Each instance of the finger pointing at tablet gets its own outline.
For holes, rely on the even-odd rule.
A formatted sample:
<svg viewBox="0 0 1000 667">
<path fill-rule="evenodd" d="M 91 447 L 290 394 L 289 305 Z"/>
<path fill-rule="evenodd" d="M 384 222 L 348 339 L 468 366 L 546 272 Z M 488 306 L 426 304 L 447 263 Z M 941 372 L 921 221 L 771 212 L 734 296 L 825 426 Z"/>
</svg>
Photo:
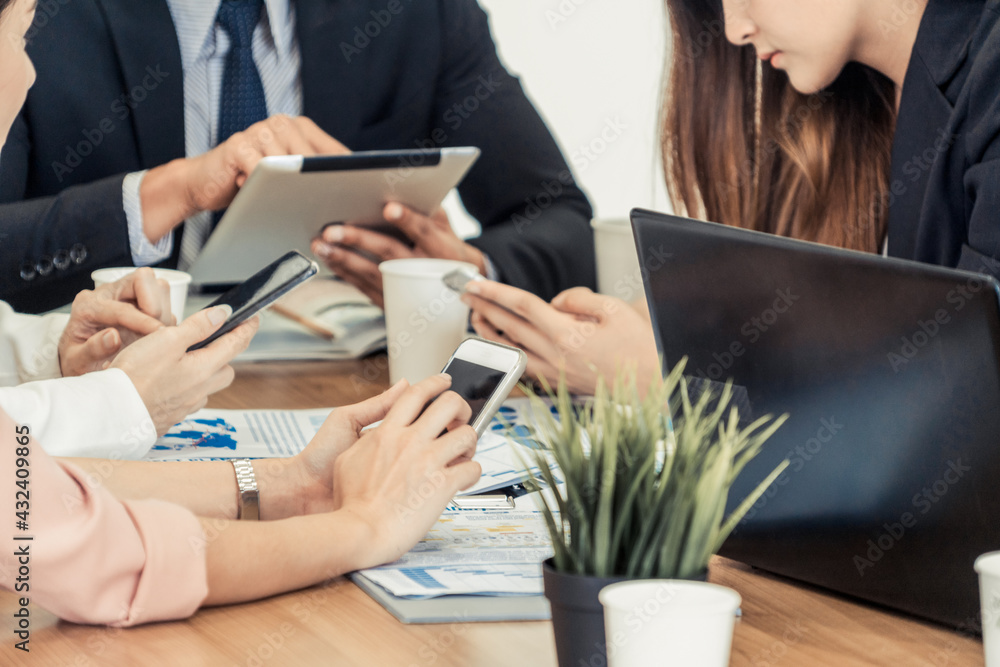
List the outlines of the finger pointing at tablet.
<svg viewBox="0 0 1000 667">
<path fill-rule="evenodd" d="M 175 160 L 145 172 L 140 187 L 144 234 L 152 241 L 158 241 L 182 221 L 202 211 L 223 209 L 228 206 L 246 179 L 263 157 L 279 155 L 328 155 L 349 154 L 350 150 L 307 118 L 275 115 L 233 135 L 214 149 L 193 158 Z"/>
</svg>

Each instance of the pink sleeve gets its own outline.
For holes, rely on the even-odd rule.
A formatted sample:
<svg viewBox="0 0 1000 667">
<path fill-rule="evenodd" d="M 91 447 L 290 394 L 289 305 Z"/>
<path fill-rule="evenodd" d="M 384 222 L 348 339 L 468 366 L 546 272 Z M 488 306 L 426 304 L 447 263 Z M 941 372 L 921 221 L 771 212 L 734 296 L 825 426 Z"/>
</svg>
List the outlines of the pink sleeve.
<svg viewBox="0 0 1000 667">
<path fill-rule="evenodd" d="M 0 587 L 17 592 L 66 620 L 81 623 L 125 626 L 188 617 L 196 611 L 208 593 L 204 534 L 196 517 L 187 509 L 162 501 L 121 501 L 77 467 L 52 459 L 32 437 L 29 445 L 27 530 L 18 529 L 16 512 L 24 510 L 15 506 L 18 478 L 17 453 L 16 424 L 0 410 L 0 540 L 9 546 L 0 547 Z M 22 561 L 27 559 L 28 579 L 23 579 Z M 12 539 L 31 536 L 32 540 Z"/>
</svg>

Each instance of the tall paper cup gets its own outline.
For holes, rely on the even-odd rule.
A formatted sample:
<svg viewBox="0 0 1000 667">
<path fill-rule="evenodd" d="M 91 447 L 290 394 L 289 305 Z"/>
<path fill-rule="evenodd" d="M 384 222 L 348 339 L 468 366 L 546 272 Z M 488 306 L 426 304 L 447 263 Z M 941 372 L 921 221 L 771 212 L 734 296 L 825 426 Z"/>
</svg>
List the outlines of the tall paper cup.
<svg viewBox="0 0 1000 667">
<path fill-rule="evenodd" d="M 468 325 L 469 309 L 460 299 L 459 295 L 444 285 L 441 278 L 459 267 L 479 272 L 473 264 L 449 260 L 417 258 L 385 261 L 378 265 L 382 274 L 390 381 L 394 383 L 403 378 L 413 384 L 441 371 L 454 350 L 465 337 Z"/>
<path fill-rule="evenodd" d="M 639 269 L 639 262 L 630 221 L 626 218 L 593 219 L 591 223 L 594 235 L 598 291 L 603 294 L 619 297 L 631 301 L 642 297 L 641 275 Z"/>
<path fill-rule="evenodd" d="M 184 319 L 184 312 L 190 283 L 192 279 L 191 275 L 185 272 L 171 269 L 153 268 L 156 278 L 164 280 L 169 284 L 171 309 L 172 313 L 177 319 L 178 323 Z M 113 282 L 135 271 L 137 267 L 116 267 L 96 270 L 90 275 L 96 287 Z"/>
<path fill-rule="evenodd" d="M 647 667 L 651 665 L 697 665 L 701 667 L 727 667 L 729 660 L 736 613 L 741 601 L 739 594 L 728 588 L 703 582 L 664 580 L 628 581 L 608 586 L 600 592 L 599 599 L 604 606 L 608 662 L 609 667 Z"/>
<path fill-rule="evenodd" d="M 975 570 L 979 573 L 985 659 L 985 667 L 1000 667 L 1000 551 L 982 554 L 975 562 Z"/>
</svg>

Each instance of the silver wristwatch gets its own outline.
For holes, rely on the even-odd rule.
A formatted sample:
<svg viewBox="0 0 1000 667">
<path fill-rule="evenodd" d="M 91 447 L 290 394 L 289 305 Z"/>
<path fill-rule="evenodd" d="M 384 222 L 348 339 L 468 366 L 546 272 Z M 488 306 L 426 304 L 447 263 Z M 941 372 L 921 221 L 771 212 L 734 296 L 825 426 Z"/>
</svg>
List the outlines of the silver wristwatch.
<svg viewBox="0 0 1000 667">
<path fill-rule="evenodd" d="M 259 520 L 259 496 L 257 482 L 252 464 L 249 459 L 232 460 L 238 486 L 238 497 L 237 520 Z"/>
</svg>

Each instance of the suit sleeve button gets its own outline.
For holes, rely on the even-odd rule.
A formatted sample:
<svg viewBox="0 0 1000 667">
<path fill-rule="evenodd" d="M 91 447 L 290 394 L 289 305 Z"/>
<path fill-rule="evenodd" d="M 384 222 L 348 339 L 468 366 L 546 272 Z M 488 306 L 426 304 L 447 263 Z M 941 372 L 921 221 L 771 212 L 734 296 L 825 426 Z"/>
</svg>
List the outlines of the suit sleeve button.
<svg viewBox="0 0 1000 667">
<path fill-rule="evenodd" d="M 30 281 L 34 280 L 37 274 L 36 273 L 35 265 L 30 262 L 24 262 L 20 268 L 20 277 L 25 281 Z"/>
<path fill-rule="evenodd" d="M 51 257 L 44 255 L 37 261 L 36 268 L 38 275 L 43 276 L 47 276 L 52 273 L 54 267 L 53 262 Z"/>
<path fill-rule="evenodd" d="M 83 263 L 86 259 L 88 255 L 87 248 L 81 244 L 76 244 L 71 247 L 69 254 L 71 260 L 78 265 Z"/>
<path fill-rule="evenodd" d="M 60 250 L 53 256 L 53 264 L 57 270 L 64 270 L 70 266 L 71 262 L 69 254 L 66 250 Z"/>
</svg>

